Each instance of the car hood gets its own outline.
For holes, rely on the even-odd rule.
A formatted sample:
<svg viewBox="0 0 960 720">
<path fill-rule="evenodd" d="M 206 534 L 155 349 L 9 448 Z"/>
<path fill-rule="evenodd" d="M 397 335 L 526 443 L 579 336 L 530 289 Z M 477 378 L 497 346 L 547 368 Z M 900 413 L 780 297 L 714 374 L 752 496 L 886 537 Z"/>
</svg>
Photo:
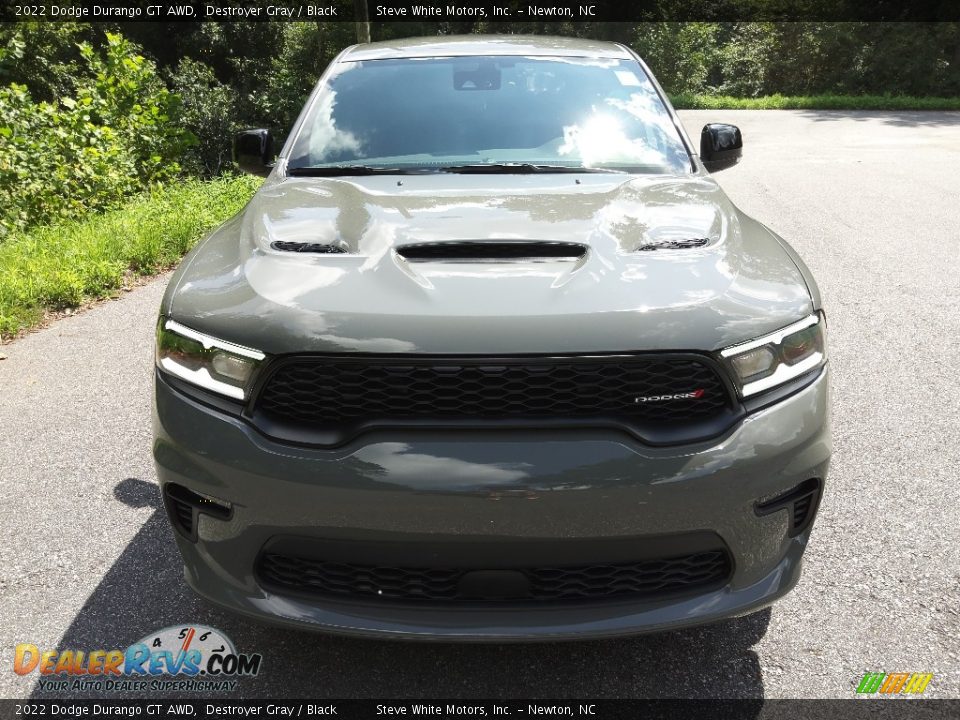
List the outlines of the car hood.
<svg viewBox="0 0 960 720">
<path fill-rule="evenodd" d="M 764 227 L 737 210 L 710 176 L 631 176 L 614 174 L 456 175 L 452 174 L 343 178 L 270 178 L 241 213 L 218 229 L 190 254 L 169 285 L 163 312 L 196 329 L 271 353 L 326 352 L 511 354 L 661 350 L 714 350 L 782 327 L 813 311 L 810 291 L 783 244 Z M 582 258 L 410 262 L 400 255 L 409 243 L 465 242 L 565 242 L 585 245 Z M 346 252 L 326 255 L 275 250 L 276 242 L 334 244 Z M 700 247 L 675 248 L 676 243 L 706 240 Z"/>
</svg>

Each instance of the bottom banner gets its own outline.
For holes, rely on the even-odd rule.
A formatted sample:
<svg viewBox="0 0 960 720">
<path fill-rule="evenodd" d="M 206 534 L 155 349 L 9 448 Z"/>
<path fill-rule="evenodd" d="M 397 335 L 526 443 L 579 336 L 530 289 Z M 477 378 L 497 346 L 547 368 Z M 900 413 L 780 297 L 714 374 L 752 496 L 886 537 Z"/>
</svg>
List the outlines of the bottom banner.
<svg viewBox="0 0 960 720">
<path fill-rule="evenodd" d="M 800 718 L 804 720 L 898 718 L 960 718 L 960 700 L 891 700 L 869 699 L 845 700 L 576 700 L 433 700 L 246 700 L 242 701 L 202 700 L 182 701 L 152 700 L 0 700 L 0 718 L 115 718 L 138 717 L 203 720 L 218 718 L 407 718 L 411 717 L 450 718 L 532 717 L 627 718 L 638 720 L 658 720 L 662 718 L 693 718 L 697 720 L 784 719 Z"/>
</svg>

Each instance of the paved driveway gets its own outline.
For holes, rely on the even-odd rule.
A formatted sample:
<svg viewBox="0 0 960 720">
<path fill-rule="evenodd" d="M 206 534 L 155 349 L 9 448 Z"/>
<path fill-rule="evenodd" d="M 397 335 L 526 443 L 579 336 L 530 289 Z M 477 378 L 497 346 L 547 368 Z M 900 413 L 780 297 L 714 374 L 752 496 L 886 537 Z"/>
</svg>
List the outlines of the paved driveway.
<svg viewBox="0 0 960 720">
<path fill-rule="evenodd" d="M 183 583 L 173 540 L 161 511 L 149 449 L 149 391 L 153 321 L 167 277 L 5 347 L 0 374 L 0 697 L 34 694 L 36 675 L 20 678 L 11 671 L 14 644 L 90 649 L 123 646 L 160 627 L 196 620 L 223 629 L 242 651 L 265 654 L 262 674 L 241 684 L 239 693 L 256 696 L 613 697 L 851 697 L 856 679 L 865 671 L 933 671 L 927 695 L 960 697 L 960 523 L 960 194 L 955 177 L 960 163 L 960 114 L 736 111 L 682 112 L 695 139 L 704 121 L 730 121 L 742 127 L 747 151 L 742 164 L 716 176 L 735 202 L 792 241 L 818 277 L 828 308 L 834 386 L 835 464 L 800 586 L 770 611 L 695 630 L 613 641 L 563 644 L 466 646 L 357 641 L 269 628 L 212 609 L 194 597 Z"/>
</svg>

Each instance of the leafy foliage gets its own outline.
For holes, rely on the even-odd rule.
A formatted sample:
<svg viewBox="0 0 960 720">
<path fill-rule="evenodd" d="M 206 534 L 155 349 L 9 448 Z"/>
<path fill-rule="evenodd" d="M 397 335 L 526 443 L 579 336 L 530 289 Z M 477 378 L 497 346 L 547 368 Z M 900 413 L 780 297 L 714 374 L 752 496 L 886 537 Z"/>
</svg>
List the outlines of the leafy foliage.
<svg viewBox="0 0 960 720">
<path fill-rule="evenodd" d="M 185 157 L 186 170 L 212 177 L 229 167 L 230 149 L 233 133 L 245 127 L 266 127 L 272 130 L 279 146 L 292 125 L 315 83 L 335 54 L 355 40 L 354 27 L 351 23 L 203 23 L 193 32 L 186 33 L 183 49 L 186 54 L 168 73 L 171 89 L 183 98 L 183 123 L 200 141 Z"/>
<path fill-rule="evenodd" d="M 184 148 L 195 140 L 180 124 L 180 99 L 168 91 L 150 62 L 136 52 L 131 43 L 118 35 L 109 34 L 102 56 L 88 42 L 78 45 L 83 69 L 73 80 L 72 95 L 64 95 L 52 101 L 35 102 L 25 85 L 13 83 L 0 90 L 0 237 L 19 229 L 61 218 L 77 217 L 91 210 L 104 209 L 150 185 L 161 184 L 179 175 L 180 169 L 177 159 Z"/>
<path fill-rule="evenodd" d="M 197 142 L 185 158 L 185 169 L 188 173 L 208 177 L 215 176 L 230 167 L 231 157 L 230 139 L 237 123 L 238 94 L 234 88 L 219 81 L 210 66 L 187 57 L 182 59 L 170 77 L 171 88 L 180 96 L 183 106 L 181 117 L 183 124 L 197 138 Z"/>
<path fill-rule="evenodd" d="M 716 39 L 720 29 L 717 23 L 646 23 L 638 27 L 633 47 L 647 61 L 660 83 L 672 92 L 685 92 L 698 93 L 707 91 L 711 78 L 711 72 L 717 64 L 719 52 Z"/>
<path fill-rule="evenodd" d="M 75 306 L 90 298 L 110 296 L 122 286 L 126 275 L 132 272 L 147 275 L 174 264 L 208 231 L 240 210 L 261 183 L 260 178 L 227 176 L 212 181 L 191 180 L 130 200 L 123 206 L 103 214 L 42 227 L 21 234 L 0 245 L 0 337 L 11 335 L 38 322 L 44 310 Z"/>
<path fill-rule="evenodd" d="M 700 109 L 721 110 L 725 109 L 768 110 L 802 109 L 809 110 L 911 111 L 960 111 L 960 97 L 917 97 L 893 95 L 832 95 L 786 96 L 777 94 L 754 98 L 735 97 L 726 95 L 681 93 L 670 96 L 671 101 L 676 109 Z"/>
<path fill-rule="evenodd" d="M 931 96 L 948 97 L 960 93 L 960 23 L 772 22 L 698 23 L 660 23 L 637 25 L 634 45 L 670 93 L 711 93 L 746 98 L 779 94 L 792 95 L 856 95 Z"/>
<path fill-rule="evenodd" d="M 73 86 L 73 78 L 81 62 L 79 47 L 81 42 L 94 42 L 98 34 L 89 23 L 28 21 L 15 23 L 0 23 L 0 86 L 14 82 L 26 85 L 35 100 L 50 101 L 69 93 Z"/>
</svg>

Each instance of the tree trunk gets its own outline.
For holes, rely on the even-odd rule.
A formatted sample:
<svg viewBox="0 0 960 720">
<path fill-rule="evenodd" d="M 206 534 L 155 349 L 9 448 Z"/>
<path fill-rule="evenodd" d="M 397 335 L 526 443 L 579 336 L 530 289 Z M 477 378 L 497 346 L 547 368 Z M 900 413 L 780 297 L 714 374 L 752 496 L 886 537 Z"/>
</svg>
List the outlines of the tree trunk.
<svg viewBox="0 0 960 720">
<path fill-rule="evenodd" d="M 367 0 L 354 0 L 356 21 L 357 39 L 358 43 L 371 43 L 370 27 Z"/>
</svg>

